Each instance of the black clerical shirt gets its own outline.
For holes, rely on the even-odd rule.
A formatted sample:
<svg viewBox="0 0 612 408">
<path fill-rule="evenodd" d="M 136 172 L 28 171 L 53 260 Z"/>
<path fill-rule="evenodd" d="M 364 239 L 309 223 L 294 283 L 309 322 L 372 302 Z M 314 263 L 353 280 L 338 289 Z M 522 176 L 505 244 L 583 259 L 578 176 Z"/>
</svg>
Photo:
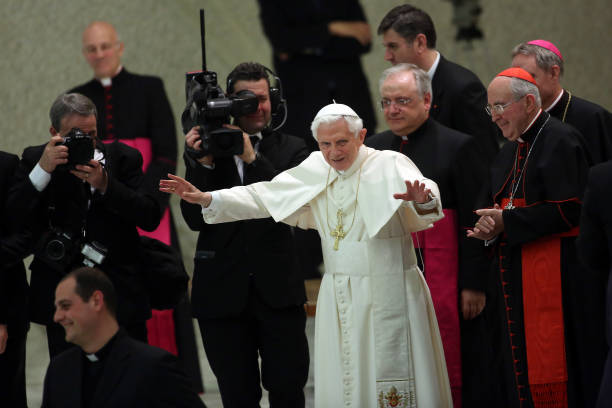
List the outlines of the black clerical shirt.
<svg viewBox="0 0 612 408">
<path fill-rule="evenodd" d="M 94 353 L 88 354 L 83 351 L 82 354 L 83 369 L 82 390 L 82 408 L 89 408 L 93 400 L 96 389 L 104 370 L 108 355 L 112 349 L 112 346 L 120 332 L 119 330 L 101 349 Z"/>
</svg>

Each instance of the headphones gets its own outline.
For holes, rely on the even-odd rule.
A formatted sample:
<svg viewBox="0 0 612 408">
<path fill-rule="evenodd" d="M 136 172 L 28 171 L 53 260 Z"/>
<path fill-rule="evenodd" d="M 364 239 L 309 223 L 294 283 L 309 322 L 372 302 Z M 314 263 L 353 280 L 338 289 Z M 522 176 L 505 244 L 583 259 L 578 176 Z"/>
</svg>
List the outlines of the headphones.
<svg viewBox="0 0 612 408">
<path fill-rule="evenodd" d="M 269 95 L 271 106 L 271 113 L 274 119 L 281 114 L 285 114 L 286 110 L 286 101 L 283 96 L 282 85 L 281 79 L 270 69 L 264 66 L 262 66 L 266 73 L 270 75 L 274 80 L 275 84 L 273 86 L 269 78 L 268 80 L 269 86 Z M 228 76 L 226 89 L 228 94 L 232 94 L 234 92 L 233 83 L 234 82 L 230 76 Z"/>
</svg>

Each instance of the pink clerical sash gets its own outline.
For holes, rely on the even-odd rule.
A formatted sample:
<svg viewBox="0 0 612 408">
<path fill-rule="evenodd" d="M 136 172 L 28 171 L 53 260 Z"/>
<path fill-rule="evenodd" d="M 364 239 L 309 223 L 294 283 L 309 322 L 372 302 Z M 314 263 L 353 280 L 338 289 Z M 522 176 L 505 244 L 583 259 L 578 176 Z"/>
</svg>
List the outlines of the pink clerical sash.
<svg viewBox="0 0 612 408">
<path fill-rule="evenodd" d="M 458 224 L 456 211 L 452 209 L 444 209 L 445 218 L 435 222 L 433 228 L 425 230 L 413 235 L 414 247 L 422 249 L 425 264 L 424 266 L 425 278 L 430 290 L 442 339 L 453 400 L 455 408 L 461 408 L 461 389 L 462 385 L 461 370 L 460 335 L 458 303 Z"/>
<path fill-rule="evenodd" d="M 156 239 L 168 245 L 171 245 L 170 234 L 170 219 L 169 208 L 166 208 L 159 225 L 154 231 L 150 232 L 145 231 L 138 228 L 139 234 L 145 236 Z M 150 139 L 146 138 L 136 138 L 134 139 L 119 139 L 119 141 L 140 151 L 143 159 L 143 173 L 147 169 L 152 159 L 152 148 Z M 109 143 L 114 140 L 104 140 L 105 143 Z"/>
</svg>

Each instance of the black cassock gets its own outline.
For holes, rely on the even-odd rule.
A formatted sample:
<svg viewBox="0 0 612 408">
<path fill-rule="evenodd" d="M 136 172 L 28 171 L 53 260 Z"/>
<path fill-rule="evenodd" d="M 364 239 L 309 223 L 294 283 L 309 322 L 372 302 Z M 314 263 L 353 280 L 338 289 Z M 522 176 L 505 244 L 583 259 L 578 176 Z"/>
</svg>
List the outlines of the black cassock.
<svg viewBox="0 0 612 408">
<path fill-rule="evenodd" d="M 495 406 L 531 408 L 536 400 L 556 406 L 567 399 L 570 407 L 593 407 L 597 393 L 605 354 L 603 303 L 604 287 L 602 282 L 589 276 L 577 261 L 575 245 L 582 199 L 589 163 L 576 130 L 543 112 L 521 137 L 523 142 L 506 143 L 492 165 L 487 195 L 481 206 L 490 208 L 495 203 L 503 208 L 514 207 L 503 211 L 504 231 L 494 243 L 495 255 L 490 277 L 488 322 L 490 326 L 491 343 L 495 349 L 494 375 L 499 388 L 495 389 L 498 399 Z"/>
<path fill-rule="evenodd" d="M 612 273 L 612 213 L 609 209 L 612 198 L 612 160 L 592 167 L 589 173 L 589 178 L 584 197 L 580 223 L 580 234 L 577 240 L 577 246 L 579 255 L 584 264 L 589 267 L 593 274 L 599 275 L 602 280 L 608 279 L 606 301 L 606 331 L 608 346 L 612 345 L 612 281 L 610 277 Z M 612 354 L 608 353 L 606 364 L 598 399 L 598 408 L 612 407 Z"/>
<path fill-rule="evenodd" d="M 558 103 L 548 112 L 554 117 L 562 121 L 575 127 L 584 137 L 592 159 L 592 164 L 596 164 L 602 162 L 612 159 L 612 115 L 607 110 L 600 106 L 578 97 L 565 89 L 561 98 Z"/>
</svg>

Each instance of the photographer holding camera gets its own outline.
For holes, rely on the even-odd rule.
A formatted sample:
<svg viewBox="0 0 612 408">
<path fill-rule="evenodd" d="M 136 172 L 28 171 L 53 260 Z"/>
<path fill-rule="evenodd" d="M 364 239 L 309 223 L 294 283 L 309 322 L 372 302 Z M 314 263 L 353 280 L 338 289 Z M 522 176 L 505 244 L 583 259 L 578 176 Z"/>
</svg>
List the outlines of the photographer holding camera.
<svg viewBox="0 0 612 408">
<path fill-rule="evenodd" d="M 201 206 L 181 201 L 182 213 L 191 230 L 200 231 L 197 246 L 192 291 L 192 310 L 199 323 L 205 350 L 212 369 L 217 378 L 224 407 L 258 406 L 262 395 L 260 380 L 269 394 L 270 407 L 304 407 L 305 402 L 303 390 L 308 376 L 309 358 L 305 327 L 306 318 L 303 306 L 306 300 L 303 281 L 296 259 L 292 233 L 287 225 L 274 222 L 271 218 L 212 225 L 204 224 Z M 186 134 L 186 160 L 186 179 L 202 190 L 206 191 L 270 180 L 277 174 L 298 164 L 309 155 L 304 140 L 269 128 L 273 116 L 283 108 L 279 79 L 275 76 L 276 86 L 271 86 L 267 68 L 257 62 L 240 63 L 228 76 L 227 92 L 233 102 L 250 90 L 258 99 L 257 109 L 251 113 L 236 115 L 234 123 L 240 130 L 242 142 L 236 149 L 227 133 L 209 132 L 210 123 L 203 120 Z M 214 105 L 210 100 L 202 100 L 199 105 L 210 107 Z M 225 122 L 221 129 L 239 129 Z M 209 153 L 198 158 L 198 153 Z M 258 356 L 262 362 L 259 369 Z"/>
<path fill-rule="evenodd" d="M 151 314 L 148 296 L 144 286 L 144 271 L 140 264 L 140 242 L 136 226 L 148 231 L 155 229 L 159 223 L 162 211 L 155 197 L 144 189 L 141 155 L 138 151 L 119 142 L 104 145 L 97 142 L 96 109 L 91 100 L 78 93 L 60 95 L 50 108 L 51 138 L 45 145 L 25 148 L 15 176 L 16 181 L 9 194 L 8 208 L 14 208 L 16 212 L 13 222 L 20 228 L 32 231 L 34 259 L 30 265 L 31 281 L 30 321 L 46 325 L 50 357 L 70 347 L 64 339 L 64 329 L 53 322 L 54 302 L 54 289 L 63 276 L 79 265 L 98 266 L 112 272 L 109 276 L 117 288 L 119 296 L 118 320 L 132 337 L 146 342 L 146 320 Z"/>
</svg>

